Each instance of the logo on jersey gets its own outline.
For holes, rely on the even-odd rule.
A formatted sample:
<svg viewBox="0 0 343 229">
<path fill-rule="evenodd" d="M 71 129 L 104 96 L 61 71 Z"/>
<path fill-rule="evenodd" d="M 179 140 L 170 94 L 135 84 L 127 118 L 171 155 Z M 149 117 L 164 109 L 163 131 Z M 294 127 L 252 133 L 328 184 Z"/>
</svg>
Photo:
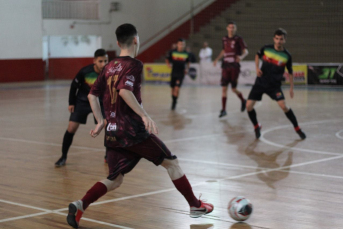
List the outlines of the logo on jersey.
<svg viewBox="0 0 343 229">
<path fill-rule="evenodd" d="M 130 76 L 126 76 L 127 79 L 133 81 L 134 83 L 135 79 L 133 75 L 128 75 Z"/>
<path fill-rule="evenodd" d="M 115 112 L 111 112 L 110 115 L 111 118 L 114 118 L 116 116 Z"/>
<path fill-rule="evenodd" d="M 127 81 L 126 80 L 125 85 L 132 87 L 133 87 L 133 82 L 129 81 Z"/>
<path fill-rule="evenodd" d="M 112 124 L 113 123 L 109 123 L 107 127 L 107 131 L 114 131 L 118 128 L 117 127 L 116 123 Z"/>
<path fill-rule="evenodd" d="M 110 74 L 112 74 L 116 72 L 120 72 L 122 70 L 122 66 L 120 62 L 116 67 L 113 67 L 109 69 L 107 73 Z"/>
</svg>

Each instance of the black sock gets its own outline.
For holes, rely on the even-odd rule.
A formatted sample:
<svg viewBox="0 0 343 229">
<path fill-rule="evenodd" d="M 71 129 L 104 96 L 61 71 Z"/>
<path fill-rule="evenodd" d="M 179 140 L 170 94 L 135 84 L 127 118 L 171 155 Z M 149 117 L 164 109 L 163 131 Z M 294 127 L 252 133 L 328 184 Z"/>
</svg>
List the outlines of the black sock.
<svg viewBox="0 0 343 229">
<path fill-rule="evenodd" d="M 249 117 L 255 128 L 258 124 L 256 113 L 254 109 L 250 111 L 248 111 L 248 113 Z"/>
<path fill-rule="evenodd" d="M 285 112 L 285 114 L 289 120 L 290 120 L 294 127 L 295 128 L 299 127 L 298 126 L 297 120 L 292 110 L 293 109 L 289 109 L 289 111 L 287 112 Z"/>
<path fill-rule="evenodd" d="M 176 103 L 177 102 L 177 98 L 179 97 L 176 96 L 172 96 L 173 103 Z"/>
<path fill-rule="evenodd" d="M 67 131 L 66 131 L 63 139 L 62 150 L 62 156 L 63 158 L 67 158 L 67 154 L 70 147 L 72 143 L 73 139 L 74 133 L 70 133 Z"/>
</svg>

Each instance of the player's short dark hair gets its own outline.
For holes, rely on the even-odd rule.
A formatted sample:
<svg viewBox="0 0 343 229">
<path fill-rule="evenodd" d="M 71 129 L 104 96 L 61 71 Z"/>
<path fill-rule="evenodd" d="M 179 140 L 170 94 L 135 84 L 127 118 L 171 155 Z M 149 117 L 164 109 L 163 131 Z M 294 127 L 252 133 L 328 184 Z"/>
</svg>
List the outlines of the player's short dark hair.
<svg viewBox="0 0 343 229">
<path fill-rule="evenodd" d="M 128 23 L 120 25 L 118 28 L 117 28 L 115 33 L 116 33 L 117 40 L 120 44 L 124 45 L 129 46 L 132 44 L 133 38 L 137 35 L 137 31 L 135 27 L 131 24 Z"/>
<path fill-rule="evenodd" d="M 181 38 L 180 39 L 179 37 L 178 42 L 185 42 L 185 39 Z"/>
<path fill-rule="evenodd" d="M 231 24 L 236 25 L 236 22 L 234 21 L 229 21 L 228 24 L 229 26 Z"/>
<path fill-rule="evenodd" d="M 94 54 L 94 58 L 101 57 L 102 56 L 106 56 L 107 54 L 105 50 L 103 49 L 97 49 Z"/>
<path fill-rule="evenodd" d="M 285 31 L 283 28 L 279 28 L 274 32 L 274 36 L 277 36 L 275 35 L 280 36 L 284 35 L 285 38 L 287 35 L 286 29 Z"/>
</svg>

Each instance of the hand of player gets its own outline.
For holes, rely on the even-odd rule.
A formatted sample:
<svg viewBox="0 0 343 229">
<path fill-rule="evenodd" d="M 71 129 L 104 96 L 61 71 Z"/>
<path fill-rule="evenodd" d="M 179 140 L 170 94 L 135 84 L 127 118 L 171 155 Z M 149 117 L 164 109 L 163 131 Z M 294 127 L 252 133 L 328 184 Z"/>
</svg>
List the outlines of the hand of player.
<svg viewBox="0 0 343 229">
<path fill-rule="evenodd" d="M 157 126 L 153 120 L 148 116 L 144 115 L 142 118 L 143 122 L 144 122 L 145 128 L 151 135 L 152 131 L 153 133 L 158 134 L 158 130 Z"/>
<path fill-rule="evenodd" d="M 239 63 L 241 61 L 240 57 L 237 56 L 236 58 L 236 62 Z"/>
<path fill-rule="evenodd" d="M 217 63 L 217 60 L 214 60 L 213 63 L 214 68 L 215 67 Z"/>
<path fill-rule="evenodd" d="M 261 70 L 262 69 L 257 68 L 256 71 L 258 77 L 261 77 L 263 73 Z"/>
<path fill-rule="evenodd" d="M 95 130 L 91 130 L 90 132 L 90 135 L 94 138 L 98 136 L 102 130 L 104 126 L 104 122 L 100 123 L 98 123 L 94 129 Z"/>
<path fill-rule="evenodd" d="M 74 111 L 75 106 L 73 105 L 69 105 L 68 108 L 69 112 L 71 113 L 75 112 Z"/>
<path fill-rule="evenodd" d="M 187 68 L 186 70 L 185 68 L 184 74 L 186 75 L 188 72 Z"/>
<path fill-rule="evenodd" d="M 167 67 L 170 68 L 172 68 L 172 66 L 168 63 L 167 62 Z"/>
<path fill-rule="evenodd" d="M 292 86 L 290 89 L 290 97 L 293 98 L 294 96 L 294 92 Z"/>
</svg>

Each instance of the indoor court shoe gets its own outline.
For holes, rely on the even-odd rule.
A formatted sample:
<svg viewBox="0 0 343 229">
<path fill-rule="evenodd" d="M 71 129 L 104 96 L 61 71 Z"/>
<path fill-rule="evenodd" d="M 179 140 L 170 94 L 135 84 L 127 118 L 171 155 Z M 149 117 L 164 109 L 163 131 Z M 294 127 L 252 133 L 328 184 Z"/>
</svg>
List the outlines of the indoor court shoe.
<svg viewBox="0 0 343 229">
<path fill-rule="evenodd" d="M 66 162 L 66 158 L 61 157 L 55 164 L 55 167 L 60 167 L 65 166 Z"/>
<path fill-rule="evenodd" d="M 241 104 L 241 112 L 244 112 L 246 108 L 246 100 L 244 100 Z"/>
<path fill-rule="evenodd" d="M 227 115 L 227 112 L 225 110 L 221 110 L 220 113 L 219 118 L 220 118 Z"/>
<path fill-rule="evenodd" d="M 305 133 L 300 129 L 295 132 L 300 136 L 301 139 L 305 139 L 306 137 Z"/>
<path fill-rule="evenodd" d="M 199 200 L 201 204 L 200 207 L 191 207 L 190 210 L 190 217 L 195 218 L 201 217 L 201 216 L 212 212 L 214 208 L 214 206 L 212 204 L 203 202 L 204 201 Z"/>
<path fill-rule="evenodd" d="M 262 126 L 259 124 L 255 127 L 255 131 L 254 129 L 255 133 L 256 139 L 259 139 L 261 135 L 261 130 Z"/>
<path fill-rule="evenodd" d="M 80 200 L 73 202 L 69 204 L 69 210 L 68 214 L 67 219 L 68 224 L 74 228 L 78 228 L 80 219 L 81 219 L 82 215 L 84 211 L 83 208 L 83 202 Z"/>
</svg>

